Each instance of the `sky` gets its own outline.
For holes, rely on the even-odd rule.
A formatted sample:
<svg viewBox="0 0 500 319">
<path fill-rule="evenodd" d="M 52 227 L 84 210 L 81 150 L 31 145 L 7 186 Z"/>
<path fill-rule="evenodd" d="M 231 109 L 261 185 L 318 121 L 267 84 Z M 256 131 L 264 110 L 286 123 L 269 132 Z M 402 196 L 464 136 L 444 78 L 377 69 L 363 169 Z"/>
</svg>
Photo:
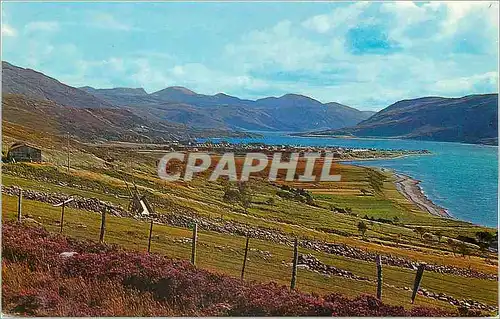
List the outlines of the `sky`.
<svg viewBox="0 0 500 319">
<path fill-rule="evenodd" d="M 379 110 L 399 100 L 432 95 L 455 97 L 471 94 L 498 92 L 498 2 L 420 2 L 401 1 L 376 3 L 364 2 L 145 2 L 141 3 L 123 2 L 70 2 L 64 3 L 2 2 L 2 59 L 16 65 L 37 70 L 75 87 L 88 85 L 97 88 L 140 87 L 151 93 L 170 86 L 183 86 L 202 94 L 224 93 L 250 99 L 294 93 L 310 96 L 322 102 L 334 101 L 364 110 Z"/>
</svg>

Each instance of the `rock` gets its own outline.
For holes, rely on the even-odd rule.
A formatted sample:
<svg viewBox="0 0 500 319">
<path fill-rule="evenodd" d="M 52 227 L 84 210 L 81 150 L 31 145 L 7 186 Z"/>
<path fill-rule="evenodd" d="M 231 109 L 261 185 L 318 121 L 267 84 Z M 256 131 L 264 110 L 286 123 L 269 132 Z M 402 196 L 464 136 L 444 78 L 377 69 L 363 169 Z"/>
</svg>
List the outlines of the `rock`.
<svg viewBox="0 0 500 319">
<path fill-rule="evenodd" d="M 293 246 L 293 239 L 290 235 L 274 230 L 265 229 L 232 221 L 220 220 L 199 216 L 188 210 L 170 209 L 170 214 L 160 214 L 154 218 L 156 222 L 181 227 L 189 227 L 194 222 L 198 223 L 200 229 L 243 236 L 249 234 L 254 238 L 265 240 L 290 246 Z M 301 239 L 298 244 L 302 247 L 363 261 L 374 262 L 376 257 L 376 253 L 342 244 L 327 243 L 318 241 Z M 116 216 L 132 218 L 139 220 L 144 220 L 144 216 L 130 216 L 129 212 L 120 206 L 94 198 L 86 198 L 79 196 L 71 196 L 75 199 L 67 206 L 100 213 L 104 207 L 110 207 L 110 213 Z M 475 270 L 442 265 L 427 264 L 426 271 L 450 274 L 466 277 L 493 280 L 498 280 L 498 276 L 493 274 L 486 274 Z M 52 204 L 58 203 L 68 198 L 67 194 L 42 192 L 30 190 L 24 190 L 23 195 L 26 199 L 35 200 Z M 416 270 L 418 265 L 415 261 L 391 255 L 382 255 L 383 264 Z M 2 193 L 15 196 L 19 193 L 19 188 L 15 186 L 2 187 Z M 260 251 L 264 258 L 273 256 L 268 252 Z M 357 278 L 353 274 L 347 274 L 352 278 Z M 327 271 L 334 273 L 335 268 Z"/>
<path fill-rule="evenodd" d="M 68 258 L 72 257 L 77 254 L 79 253 L 76 252 L 63 252 L 58 255 L 63 258 Z"/>
</svg>

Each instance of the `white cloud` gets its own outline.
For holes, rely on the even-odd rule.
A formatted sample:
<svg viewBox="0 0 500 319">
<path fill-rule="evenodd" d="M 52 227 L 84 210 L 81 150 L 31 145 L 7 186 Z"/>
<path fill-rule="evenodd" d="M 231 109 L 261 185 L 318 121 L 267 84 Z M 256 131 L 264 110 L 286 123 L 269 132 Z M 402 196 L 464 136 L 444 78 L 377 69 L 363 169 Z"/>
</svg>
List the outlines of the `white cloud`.
<svg viewBox="0 0 500 319">
<path fill-rule="evenodd" d="M 200 63 L 188 63 L 186 64 L 178 65 L 165 69 L 164 72 L 158 71 L 161 75 L 163 82 L 155 89 L 160 89 L 172 85 L 178 85 L 185 86 L 193 90 L 209 94 L 213 94 L 235 90 L 243 88 L 250 91 L 261 90 L 267 88 L 267 83 L 263 81 L 243 73 L 237 74 L 230 73 L 210 68 Z M 150 65 L 143 66 L 142 72 L 153 69 Z M 151 85 L 146 81 L 141 84 L 147 87 Z"/>
<path fill-rule="evenodd" d="M 446 91 L 456 93 L 472 90 L 477 87 L 487 86 L 490 87 L 498 87 L 498 72 L 488 72 L 483 74 L 475 74 L 470 76 L 439 80 L 435 83 L 435 87 L 436 91 Z"/>
<path fill-rule="evenodd" d="M 241 65 L 245 71 L 254 71 L 258 69 L 267 69 L 270 67 L 278 67 L 284 70 L 312 69 L 318 66 L 318 62 L 324 59 L 329 53 L 330 48 L 316 43 L 298 35 L 291 22 L 286 20 L 278 23 L 271 28 L 266 30 L 256 30 L 242 37 L 241 41 L 237 43 L 227 45 L 224 52 L 229 60 L 233 61 L 235 65 Z"/>
<path fill-rule="evenodd" d="M 17 31 L 13 27 L 8 24 L 4 23 L 2 23 L 1 28 L 1 35 L 7 37 L 14 37 L 17 35 Z"/>
<path fill-rule="evenodd" d="M 302 23 L 302 26 L 313 30 L 319 33 L 325 33 L 329 31 L 339 29 L 337 28 L 347 29 L 351 27 L 359 22 L 358 18 L 363 12 L 365 10 L 370 6 L 369 2 L 360 1 L 346 6 L 338 8 L 334 10 L 329 14 L 316 15 L 306 20 Z"/>
<path fill-rule="evenodd" d="M 206 57 L 196 59 L 196 55 L 176 56 L 177 50 L 170 50 L 166 53 L 157 48 L 141 48 L 133 52 L 125 52 L 120 56 L 94 55 L 102 58 L 89 61 L 79 47 L 71 44 L 61 45 L 32 38 L 39 44 L 25 43 L 18 48 L 31 67 L 52 65 L 59 72 L 52 75 L 73 86 L 90 85 L 98 87 L 128 86 L 141 87 L 153 91 L 175 85 L 185 86 L 198 92 L 208 94 L 223 92 L 246 98 L 252 98 L 289 93 L 305 94 L 325 102 L 335 101 L 363 109 L 379 109 L 397 100 L 428 95 L 442 95 L 449 96 L 496 91 L 498 86 L 498 3 L 445 3 L 441 2 L 419 3 L 401 1 L 397 2 L 371 3 L 359 2 L 339 4 L 334 11 L 297 21 L 282 20 L 267 28 L 260 28 L 242 35 L 239 39 L 225 45 L 217 57 L 209 57 L 219 48 L 210 48 Z M 374 54 L 354 53 L 349 46 L 349 30 L 356 27 L 378 30 L 398 47 L 395 51 Z M 128 19 L 101 12 L 88 12 L 86 26 L 121 31 L 137 30 Z M 26 25 L 25 30 L 57 30 L 49 21 L 38 21 Z M 2 34 L 15 35 L 16 29 L 2 29 Z M 81 22 L 75 20 L 74 24 L 81 26 Z"/>
<path fill-rule="evenodd" d="M 28 33 L 39 31 L 49 32 L 53 32 L 59 30 L 59 23 L 56 21 L 35 21 L 28 23 L 24 28 L 25 32 Z"/>
<path fill-rule="evenodd" d="M 152 66 L 148 60 L 144 59 L 138 59 L 131 62 L 133 65 L 134 71 L 132 71 L 131 79 L 137 84 L 136 86 L 144 87 L 149 88 L 154 91 L 157 89 L 166 87 L 170 83 L 172 83 L 163 72 L 159 69 Z"/>
<path fill-rule="evenodd" d="M 241 37 L 241 41 L 226 46 L 227 59 L 233 61 L 235 65 L 242 65 L 243 72 L 248 72 L 266 82 L 269 90 L 282 93 L 295 92 L 312 96 L 325 102 L 336 101 L 367 109 L 380 108 L 400 99 L 430 95 L 456 95 L 497 91 L 498 75 L 495 62 L 498 58 L 498 47 L 494 50 L 482 51 L 480 45 L 498 44 L 498 10 L 496 2 L 489 8 L 490 3 L 443 3 L 439 2 L 417 3 L 401 1 L 388 3 L 355 3 L 339 7 L 327 14 L 313 16 L 298 23 L 283 21 L 268 29 L 254 31 Z M 384 54 L 353 54 L 346 46 L 346 37 L 349 29 L 362 26 L 374 26 L 386 33 L 388 39 L 396 43 L 398 50 Z M 284 78 L 274 76 L 283 72 L 287 74 Z"/>
<path fill-rule="evenodd" d="M 135 29 L 131 26 L 117 19 L 112 15 L 108 13 L 102 12 L 95 12 L 91 14 L 91 25 L 99 28 L 116 30 L 129 31 Z"/>
</svg>

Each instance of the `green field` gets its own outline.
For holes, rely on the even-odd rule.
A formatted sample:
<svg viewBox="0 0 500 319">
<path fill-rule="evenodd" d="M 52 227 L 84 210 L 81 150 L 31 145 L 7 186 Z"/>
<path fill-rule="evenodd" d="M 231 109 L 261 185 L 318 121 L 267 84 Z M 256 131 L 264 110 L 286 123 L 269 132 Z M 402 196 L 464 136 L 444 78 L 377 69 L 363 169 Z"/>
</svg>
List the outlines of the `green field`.
<svg viewBox="0 0 500 319">
<path fill-rule="evenodd" d="M 159 214 L 200 217 L 207 220 L 244 225 L 293 237 L 347 245 L 370 252 L 400 257 L 414 261 L 468 268 L 489 274 L 497 274 L 497 254 L 481 251 L 477 246 L 469 245 L 467 257 L 456 254 L 446 241 L 459 236 L 474 237 L 477 231 L 497 231 L 463 222 L 434 216 L 422 211 L 397 191 L 392 174 L 364 167 L 336 164 L 333 169 L 343 177 L 341 182 L 316 182 L 285 185 L 305 189 L 312 198 L 308 201 L 285 196 L 283 190 L 267 181 L 263 176 L 255 176 L 246 185 L 246 193 L 251 195 L 248 207 L 243 207 L 241 202 L 224 200 L 224 196 L 228 189 L 236 189 L 237 184 L 225 182 L 209 182 L 203 174 L 188 182 L 166 182 L 157 178 L 155 164 L 162 150 L 145 152 L 132 144 L 94 145 L 71 141 L 71 168 L 69 173 L 64 165 L 67 156 L 63 140 L 56 136 L 27 132 L 23 127 L 10 123 L 4 123 L 4 146 L 22 138 L 43 147 L 45 164 L 2 164 L 2 185 L 50 193 L 77 194 L 87 198 L 97 198 L 127 208 L 129 192 L 123 180 L 134 181 L 140 193 L 145 195 Z M 337 276 L 327 276 L 299 267 L 297 287 L 301 291 L 324 293 L 338 292 L 351 296 L 375 293 L 376 266 L 370 262 L 300 248 L 300 253 L 313 255 L 324 263 L 367 278 L 371 281 L 359 281 Z M 251 238 L 245 279 L 263 282 L 273 281 L 289 286 L 291 273 L 292 247 L 274 242 Z M 197 266 L 239 277 L 243 258 L 245 238 L 235 235 L 201 230 L 199 234 Z M 426 271 L 421 286 L 435 293 L 441 292 L 459 299 L 471 299 L 490 305 L 497 305 L 497 282 Z M 149 223 L 135 219 L 108 216 L 105 241 L 128 249 L 144 251 L 147 247 Z M 191 251 L 191 229 L 155 223 L 151 251 L 176 258 L 189 259 Z M 412 307 L 410 300 L 411 291 L 402 289 L 413 285 L 415 270 L 385 265 L 383 299 L 387 303 Z M 64 234 L 74 237 L 98 240 L 100 217 L 97 213 L 69 208 L 65 216 Z M 24 199 L 23 205 L 24 222 L 40 224 L 53 232 L 59 232 L 60 209 L 45 203 Z M 3 195 L 2 216 L 6 219 L 15 219 L 17 207 L 17 197 Z M 449 303 L 419 296 L 415 304 L 453 308 Z M 425 239 L 414 230 L 421 226 L 433 239 Z M 369 227 L 363 237 L 358 229 L 361 220 Z M 106 163 L 105 158 L 114 158 L 112 163 Z M 351 213 L 339 213 L 337 209 L 347 210 Z M 386 222 L 373 221 L 383 218 Z M 442 238 L 435 238 L 439 232 Z"/>
<path fill-rule="evenodd" d="M 224 189 L 229 186 L 222 183 L 211 183 L 200 177 L 187 184 L 182 182 L 170 183 L 159 180 L 151 167 L 146 164 L 153 161 L 154 155 L 141 155 L 140 165 L 112 169 L 100 166 L 75 166 L 68 172 L 61 166 L 30 164 L 4 164 L 3 186 L 17 185 L 23 188 L 51 193 L 78 194 L 85 197 L 93 197 L 127 207 L 127 190 L 121 177 L 133 180 L 153 204 L 158 213 L 192 214 L 215 220 L 231 221 L 304 238 L 340 243 L 374 252 L 404 257 L 413 260 L 473 269 L 487 273 L 497 273 L 496 255 L 489 256 L 493 263 L 485 262 L 486 253 L 472 247 L 468 257 L 455 256 L 446 243 L 446 238 L 454 238 L 459 235 L 470 236 L 483 228 L 463 222 L 433 216 L 419 210 L 396 190 L 391 175 L 363 167 L 339 165 L 344 181 L 339 183 L 322 183 L 306 186 L 314 200 L 314 205 L 278 196 L 279 189 L 260 178 L 253 179 L 247 186 L 251 195 L 251 204 L 247 211 L 239 204 L 223 201 Z M 338 292 L 351 296 L 375 293 L 375 265 L 368 262 L 301 248 L 300 253 L 311 253 L 324 263 L 349 271 L 370 281 L 359 281 L 336 276 L 327 276 L 299 268 L 298 290 L 322 293 Z M 241 270 L 245 238 L 239 236 L 201 230 L 199 236 L 197 266 L 239 277 Z M 290 285 L 292 247 L 252 238 L 245 279 L 263 282 L 273 281 L 285 285 Z M 497 282 L 427 271 L 420 286 L 436 293 L 441 292 L 459 299 L 471 299 L 490 305 L 497 305 Z M 147 250 L 149 225 L 145 221 L 109 216 L 107 220 L 106 242 L 119 245 L 132 250 Z M 176 258 L 190 259 L 190 229 L 155 224 L 152 251 Z M 411 308 L 410 298 L 411 292 L 402 288 L 412 286 L 415 270 L 384 265 L 384 278 L 383 301 Z M 98 240 L 100 217 L 97 213 L 68 208 L 65 218 L 64 233 L 69 236 Z M 27 222 L 38 223 L 53 231 L 59 231 L 60 209 L 41 202 L 24 200 L 23 209 Z M 3 195 L 3 218 L 12 219 L 16 216 L 17 198 Z M 365 220 L 369 229 L 363 237 L 356 226 L 365 215 L 369 217 L 392 219 L 396 215 L 398 222 L 393 224 Z M 430 233 L 440 230 L 445 234 L 440 241 L 424 240 L 413 230 L 416 225 L 424 227 Z M 447 308 L 455 307 L 445 302 L 419 296 L 415 305 L 432 305 Z M 352 209 L 352 215 L 332 211 L 332 206 Z M 358 191 L 362 188 L 372 191 L 371 196 L 361 196 Z M 128 151 L 128 156 L 133 158 L 133 152 Z"/>
<path fill-rule="evenodd" d="M 199 232 L 197 265 L 201 267 L 239 277 L 241 270 L 245 238 L 237 236 L 205 231 Z M 244 279 L 264 282 L 273 281 L 286 285 L 290 283 L 291 266 L 282 264 L 291 262 L 293 252 L 291 247 L 255 239 L 251 239 L 249 258 Z M 421 287 L 437 292 L 443 292 L 458 298 L 471 298 L 494 306 L 497 302 L 496 295 L 497 285 L 495 281 L 483 280 L 426 272 Z M 334 276 L 328 277 L 307 270 L 299 269 L 297 288 L 304 291 L 312 291 L 320 293 L 339 292 L 352 296 L 375 292 L 375 283 L 352 280 Z M 147 247 L 149 223 L 108 215 L 105 239 L 107 243 L 120 245 L 128 249 L 144 251 Z M 154 225 L 152 252 L 163 254 L 176 258 L 189 259 L 191 252 L 191 230 L 163 225 Z M 384 287 L 383 300 L 388 303 L 409 306 L 410 292 L 400 289 L 406 286 L 411 287 L 416 272 L 406 269 L 384 266 L 384 283 L 400 288 Z M 64 234 L 78 238 L 99 240 L 100 214 L 74 209 L 68 209 L 65 217 Z M 27 223 L 40 223 L 51 231 L 59 232 L 60 209 L 40 202 L 25 200 L 23 206 Z M 300 253 L 311 253 L 326 263 L 352 272 L 357 275 L 375 279 L 375 265 L 371 263 L 304 249 L 300 249 Z M 17 198 L 9 196 L 3 196 L 3 219 L 16 219 Z M 415 305 L 436 305 L 442 307 L 452 307 L 446 303 L 422 297 L 418 297 Z"/>
</svg>

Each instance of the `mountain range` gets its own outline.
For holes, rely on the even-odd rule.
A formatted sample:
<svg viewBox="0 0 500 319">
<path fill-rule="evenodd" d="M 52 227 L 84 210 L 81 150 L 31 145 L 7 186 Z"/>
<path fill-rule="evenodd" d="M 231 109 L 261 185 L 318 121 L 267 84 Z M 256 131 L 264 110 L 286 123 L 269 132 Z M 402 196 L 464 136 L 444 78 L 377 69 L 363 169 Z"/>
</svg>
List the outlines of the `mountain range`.
<svg viewBox="0 0 500 319">
<path fill-rule="evenodd" d="M 481 144 L 498 145 L 498 94 L 483 94 L 479 95 L 471 95 L 458 98 L 427 97 L 396 102 L 367 119 L 352 127 L 307 133 L 302 135 L 330 136 L 376 137 L 383 138 L 400 138 Z"/>
<path fill-rule="evenodd" d="M 60 106 L 65 106 L 77 109 L 85 109 L 87 113 L 95 113 L 97 109 L 108 109 L 108 114 L 120 113 L 119 118 L 123 118 L 126 111 L 130 112 L 130 122 L 137 122 L 141 127 L 161 124 L 162 128 L 172 127 L 174 131 L 179 131 L 178 127 L 216 132 L 227 131 L 302 131 L 331 128 L 339 128 L 354 125 L 374 114 L 374 112 L 365 112 L 337 103 L 322 103 L 309 97 L 290 93 L 280 97 L 270 97 L 257 100 L 247 100 L 221 93 L 213 95 L 198 94 L 186 88 L 176 86 L 163 89 L 149 94 L 143 88 L 127 88 L 97 89 L 87 86 L 79 88 L 72 87 L 34 70 L 18 67 L 6 62 L 2 62 L 3 75 L 2 80 L 2 91 L 5 96 L 14 95 L 21 99 L 48 101 Z M 75 116 L 82 113 L 81 110 L 73 110 Z M 17 103 L 17 108 L 27 103 Z M 11 98 L 7 107 L 14 103 Z M 133 129 L 126 124 L 127 130 Z M 117 125 L 118 132 L 121 125 Z"/>
<path fill-rule="evenodd" d="M 69 86 L 34 70 L 21 68 L 2 61 L 2 109 L 3 133 L 8 133 L 4 128 L 21 126 L 31 132 L 52 135 L 64 135 L 68 133 L 84 141 L 93 141 L 116 140 L 135 142 L 150 142 L 159 143 L 174 140 L 213 136 L 245 136 L 249 134 L 218 129 L 206 129 L 192 128 L 185 125 L 156 118 L 147 118 L 137 114 L 128 108 L 115 105 L 80 89 Z"/>
<path fill-rule="evenodd" d="M 361 111 L 338 103 L 323 103 L 306 96 L 294 94 L 287 94 L 280 97 L 271 97 L 255 100 L 242 99 L 222 93 L 211 95 L 198 94 L 184 87 L 171 87 L 149 94 L 142 89 L 119 88 L 113 89 L 97 89 L 89 87 L 82 87 L 80 89 L 112 104 L 133 109 L 136 113 L 146 117 L 152 117 L 201 128 L 221 128 L 234 130 L 293 131 L 301 131 L 325 128 L 340 128 L 354 125 L 374 114 L 374 112 Z"/>
<path fill-rule="evenodd" d="M 83 139 L 106 139 L 159 142 L 174 139 L 208 136 L 226 136 L 243 135 L 238 131 L 280 131 L 307 132 L 298 135 L 404 138 L 474 143 L 497 144 L 498 94 L 473 95 L 460 98 L 428 97 L 399 101 L 378 112 L 361 111 L 335 102 L 324 103 L 303 95 L 287 94 L 280 97 L 268 97 L 256 100 L 242 99 L 222 93 L 211 95 L 199 94 L 187 88 L 175 86 L 149 93 L 142 88 L 126 88 L 98 89 L 87 86 L 75 88 L 34 70 L 18 67 L 2 61 L 3 121 L 45 130 L 49 127 L 56 132 L 69 132 Z"/>
</svg>

